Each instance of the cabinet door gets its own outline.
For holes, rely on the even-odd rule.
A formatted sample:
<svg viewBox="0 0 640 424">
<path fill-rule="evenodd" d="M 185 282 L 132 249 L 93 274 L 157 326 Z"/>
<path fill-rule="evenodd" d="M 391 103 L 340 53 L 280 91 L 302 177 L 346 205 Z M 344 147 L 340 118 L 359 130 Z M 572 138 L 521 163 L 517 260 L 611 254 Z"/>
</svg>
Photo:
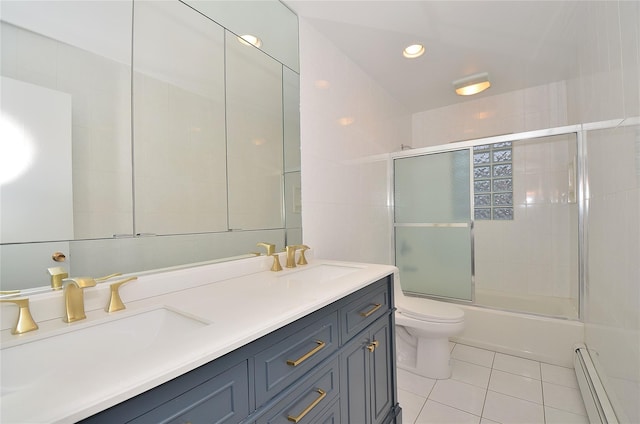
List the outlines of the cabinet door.
<svg viewBox="0 0 640 424">
<path fill-rule="evenodd" d="M 378 424 L 384 421 L 389 414 L 393 398 L 392 375 L 392 359 L 389 318 L 385 316 L 377 321 L 365 332 L 357 336 L 344 347 L 341 357 L 341 389 L 341 414 L 342 422 L 348 424 Z"/>
<path fill-rule="evenodd" d="M 369 341 L 369 333 L 364 333 L 363 335 L 357 336 L 345 346 L 341 355 L 340 374 L 341 410 L 341 422 L 347 424 L 364 424 L 370 422 L 368 410 L 369 410 L 369 387 L 370 383 L 369 370 L 369 352 L 366 347 Z"/>
<path fill-rule="evenodd" d="M 393 395 L 392 381 L 393 381 L 391 361 L 393 357 L 391 350 L 392 344 L 390 339 L 391 335 L 389 319 L 386 317 L 375 324 L 370 331 L 372 343 L 378 342 L 373 351 L 369 356 L 370 360 L 370 372 L 371 406 L 372 422 L 377 424 L 382 422 L 387 416 L 392 405 Z"/>
</svg>

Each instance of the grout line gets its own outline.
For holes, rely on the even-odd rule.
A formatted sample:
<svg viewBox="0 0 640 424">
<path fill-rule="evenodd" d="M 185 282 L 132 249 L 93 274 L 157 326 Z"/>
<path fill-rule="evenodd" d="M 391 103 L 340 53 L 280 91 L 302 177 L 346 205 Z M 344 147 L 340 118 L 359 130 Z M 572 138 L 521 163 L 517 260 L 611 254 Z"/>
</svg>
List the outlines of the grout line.
<svg viewBox="0 0 640 424">
<path fill-rule="evenodd" d="M 482 418 L 482 416 L 481 415 L 477 415 L 468 411 L 463 410 L 459 408 L 443 403 L 435 400 L 429 399 L 433 402 L 459 411 L 473 416 L 475 417 Z M 426 406 L 426 401 L 425 404 Z"/>
<path fill-rule="evenodd" d="M 418 420 L 421 414 L 425 407 L 428 400 L 428 396 L 423 403 L 422 406 L 418 412 L 414 421 L 414 424 L 417 423 Z"/>
<path fill-rule="evenodd" d="M 546 411 L 544 397 L 544 385 L 542 380 L 541 383 L 541 390 L 542 400 L 543 418 L 545 424 L 547 420 L 546 415 Z M 542 375 L 542 372 L 541 373 Z"/>
<path fill-rule="evenodd" d="M 491 369 L 488 382 L 487 383 L 487 388 L 485 392 L 485 396 L 483 402 L 481 414 L 481 418 L 484 417 L 484 412 L 488 395 L 489 389 L 490 384 L 493 373 L 493 368 L 491 368 Z M 494 357 L 495 359 L 495 354 Z"/>
</svg>

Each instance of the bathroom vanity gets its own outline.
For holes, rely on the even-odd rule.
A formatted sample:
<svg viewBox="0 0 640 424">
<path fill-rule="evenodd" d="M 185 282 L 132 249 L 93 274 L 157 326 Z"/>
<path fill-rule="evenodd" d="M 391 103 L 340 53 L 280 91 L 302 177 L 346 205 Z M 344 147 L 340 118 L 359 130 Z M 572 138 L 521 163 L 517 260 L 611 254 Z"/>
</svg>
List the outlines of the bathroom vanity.
<svg viewBox="0 0 640 424">
<path fill-rule="evenodd" d="M 91 308 L 105 300 L 100 287 L 87 292 L 87 322 L 59 325 L 56 319 L 40 322 L 40 329 L 20 336 L 2 335 L 2 422 L 177 423 L 189 422 L 264 423 L 304 422 L 383 423 L 400 422 L 396 390 L 393 302 L 393 275 L 396 269 L 390 266 L 313 260 L 308 265 L 278 272 L 267 271 L 271 258 L 261 257 L 234 263 L 218 264 L 144 276 L 121 291 L 127 310 L 110 314 Z M 30 365 L 22 361 L 38 356 L 28 349 L 41 344 L 42 354 L 60 358 L 56 366 L 50 360 Z M 35 320 L 46 311 L 48 301 L 32 299 Z M 13 366 L 28 370 L 27 381 L 21 388 Z M 65 359 L 65 348 L 72 359 Z"/>
</svg>

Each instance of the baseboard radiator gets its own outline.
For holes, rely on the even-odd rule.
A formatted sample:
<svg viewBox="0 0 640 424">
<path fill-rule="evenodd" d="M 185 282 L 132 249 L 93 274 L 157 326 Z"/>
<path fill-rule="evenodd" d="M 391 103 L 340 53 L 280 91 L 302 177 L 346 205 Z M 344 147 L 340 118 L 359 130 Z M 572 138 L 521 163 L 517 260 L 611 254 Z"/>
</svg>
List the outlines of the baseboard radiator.
<svg viewBox="0 0 640 424">
<path fill-rule="evenodd" d="M 597 372 L 592 359 L 585 345 L 577 345 L 575 348 L 574 363 L 574 367 L 579 386 L 581 393 L 589 419 L 590 423 L 617 424 L 619 423 L 611 403 L 600 378 Z"/>
</svg>

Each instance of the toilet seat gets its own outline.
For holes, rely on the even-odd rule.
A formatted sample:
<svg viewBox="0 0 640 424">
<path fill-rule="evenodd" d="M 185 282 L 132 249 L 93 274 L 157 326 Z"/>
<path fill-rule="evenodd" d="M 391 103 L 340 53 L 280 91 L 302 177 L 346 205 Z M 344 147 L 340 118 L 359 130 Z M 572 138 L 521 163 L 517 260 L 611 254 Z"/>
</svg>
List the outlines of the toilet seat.
<svg viewBox="0 0 640 424">
<path fill-rule="evenodd" d="M 456 323 L 464 321 L 464 310 L 443 302 L 432 301 L 428 299 L 404 296 L 401 303 L 397 305 L 399 311 L 405 316 L 416 319 L 425 321 L 443 323 Z"/>
</svg>

